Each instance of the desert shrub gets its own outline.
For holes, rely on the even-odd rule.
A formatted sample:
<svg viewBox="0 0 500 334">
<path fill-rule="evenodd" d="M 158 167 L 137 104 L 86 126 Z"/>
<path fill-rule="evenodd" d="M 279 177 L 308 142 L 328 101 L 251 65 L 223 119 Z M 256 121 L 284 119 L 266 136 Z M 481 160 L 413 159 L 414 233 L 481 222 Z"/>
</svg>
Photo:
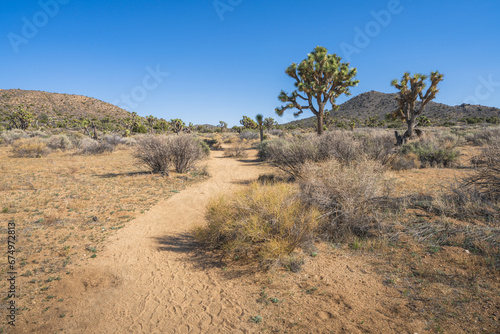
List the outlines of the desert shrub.
<svg viewBox="0 0 500 334">
<path fill-rule="evenodd" d="M 201 148 L 202 152 L 202 156 L 205 157 L 209 157 L 210 155 L 211 150 L 209 145 L 204 141 L 197 139 L 198 143 Z"/>
<path fill-rule="evenodd" d="M 65 151 L 71 148 L 73 145 L 71 141 L 67 136 L 63 134 L 64 135 L 54 135 L 46 139 L 45 141 L 50 149 L 57 150 Z"/>
<path fill-rule="evenodd" d="M 48 152 L 47 148 L 46 143 L 39 138 L 21 138 L 12 143 L 12 147 L 11 151 L 14 157 L 26 157 L 37 158 L 47 154 Z"/>
<path fill-rule="evenodd" d="M 171 138 L 163 135 L 156 136 L 152 135 L 142 136 L 137 139 L 137 144 L 133 155 L 140 165 L 144 165 L 150 169 L 154 173 L 161 173 L 168 176 L 170 167 L 172 162 L 171 159 Z"/>
<path fill-rule="evenodd" d="M 395 143 L 394 134 L 387 132 L 375 131 L 363 136 L 359 137 L 360 147 L 360 151 L 370 159 L 378 161 L 383 165 L 388 165 L 394 160 L 395 156 Z"/>
<path fill-rule="evenodd" d="M 36 137 L 45 138 L 49 136 L 50 135 L 45 132 L 40 130 L 37 130 L 27 133 L 30 137 Z"/>
<path fill-rule="evenodd" d="M 118 146 L 119 145 L 127 145 L 128 142 L 130 142 L 126 139 L 117 134 L 108 134 L 103 137 L 103 140 L 110 145 L 114 147 Z"/>
<path fill-rule="evenodd" d="M 300 177 L 300 174 L 303 164 L 309 161 L 317 161 L 319 155 L 318 142 L 317 137 L 311 137 L 313 136 L 301 138 L 295 137 L 288 140 L 281 139 L 270 141 L 264 146 L 260 147 L 262 151 L 265 146 L 266 152 L 259 153 L 260 156 L 267 156 L 270 163 L 285 172 L 296 178 Z"/>
<path fill-rule="evenodd" d="M 215 150 L 220 150 L 222 147 L 222 141 L 218 138 L 207 138 L 202 141 L 208 145 L 210 149 Z"/>
<path fill-rule="evenodd" d="M 182 135 L 172 136 L 170 142 L 170 158 L 175 168 L 176 172 L 180 173 L 184 173 L 193 167 L 197 161 L 203 158 L 204 154 L 200 141 L 192 135 L 186 135 Z"/>
<path fill-rule="evenodd" d="M 265 161 L 270 159 L 270 156 L 268 150 L 268 145 L 273 141 L 265 140 L 262 142 L 261 142 L 257 145 L 258 155 L 258 156 L 261 161 Z"/>
<path fill-rule="evenodd" d="M 113 152 L 114 148 L 114 147 L 105 141 L 101 141 L 101 142 L 95 140 L 87 137 L 84 137 L 80 142 L 78 146 L 79 150 L 78 151 L 79 154 L 94 155 L 96 155 L 106 153 Z"/>
<path fill-rule="evenodd" d="M 475 145 L 481 146 L 495 141 L 499 140 L 500 136 L 500 127 L 489 127 L 491 128 L 486 128 L 472 133 L 466 136 L 465 139 L 469 142 Z"/>
<path fill-rule="evenodd" d="M 121 141 L 123 145 L 125 145 L 131 147 L 135 146 L 137 143 L 136 139 L 131 137 L 122 137 Z"/>
<path fill-rule="evenodd" d="M 2 137 L 4 143 L 7 144 L 11 144 L 15 141 L 22 138 L 29 138 L 29 136 L 25 131 L 18 129 L 15 129 L 11 130 L 5 131 L 1 133 L 1 139 Z"/>
<path fill-rule="evenodd" d="M 351 133 L 344 131 L 331 131 L 323 134 L 321 137 L 317 138 L 319 153 L 318 160 L 327 160 L 333 158 L 344 164 L 348 164 L 357 159 L 362 153 L 359 146 L 359 141 L 356 141 Z"/>
<path fill-rule="evenodd" d="M 224 153 L 223 155 L 224 157 L 228 157 L 243 158 L 247 156 L 246 148 L 245 145 L 244 145 L 240 143 L 224 149 Z"/>
<path fill-rule="evenodd" d="M 421 164 L 420 161 L 419 157 L 414 153 L 409 152 L 411 153 L 401 154 L 396 154 L 390 161 L 388 165 L 389 165 L 392 170 L 400 171 L 401 170 L 407 170 L 412 169 L 419 168 Z"/>
<path fill-rule="evenodd" d="M 247 130 L 243 130 L 239 135 L 239 138 L 243 140 L 250 140 L 259 139 L 260 137 L 260 135 L 258 131 Z"/>
<path fill-rule="evenodd" d="M 404 154 L 413 153 L 417 155 L 421 163 L 421 167 L 425 167 L 429 166 L 434 167 L 452 167 L 458 158 L 459 154 L 459 151 L 455 149 L 453 145 L 448 146 L 443 143 L 441 148 L 436 141 L 424 139 L 426 140 L 421 140 L 410 142 L 401 146 L 400 154 Z"/>
<path fill-rule="evenodd" d="M 366 236 L 374 233 L 379 225 L 378 220 L 377 199 L 382 195 L 382 191 L 385 180 L 383 169 L 380 162 L 362 159 L 353 164 L 345 165 L 333 159 L 320 164 L 306 164 L 302 170 L 303 176 L 300 182 L 301 190 L 301 197 L 304 202 L 317 207 L 324 213 L 321 225 L 322 230 L 327 236 L 337 240 L 351 235 Z"/>
<path fill-rule="evenodd" d="M 281 130 L 277 129 L 271 129 L 273 130 L 268 130 L 267 133 L 271 135 L 280 137 L 284 136 L 285 133 Z"/>
<path fill-rule="evenodd" d="M 318 210 L 303 204 L 298 198 L 298 193 L 296 185 L 283 183 L 272 185 L 262 185 L 255 183 L 246 189 L 233 195 L 230 199 L 224 196 L 216 198 L 209 203 L 206 216 L 208 224 L 204 227 L 196 228 L 195 235 L 198 241 L 213 249 L 222 250 L 226 256 L 235 257 L 247 256 L 256 258 L 264 265 L 269 265 L 279 260 L 283 260 L 295 250 L 314 241 L 319 214 Z"/>
<path fill-rule="evenodd" d="M 475 158 L 477 170 L 474 174 L 465 180 L 465 185 L 470 188 L 472 188 L 482 196 L 490 200 L 500 200 L 500 136 L 497 141 L 482 149 L 480 156 Z"/>
</svg>

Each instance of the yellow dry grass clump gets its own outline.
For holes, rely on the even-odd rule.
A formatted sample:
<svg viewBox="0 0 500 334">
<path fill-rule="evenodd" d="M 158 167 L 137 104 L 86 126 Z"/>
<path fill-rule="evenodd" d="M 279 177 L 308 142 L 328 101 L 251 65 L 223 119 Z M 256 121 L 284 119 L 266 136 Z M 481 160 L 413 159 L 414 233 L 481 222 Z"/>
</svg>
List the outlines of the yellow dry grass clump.
<svg viewBox="0 0 500 334">
<path fill-rule="evenodd" d="M 292 184 L 282 183 L 271 185 L 263 185 L 256 183 L 230 197 L 223 196 L 212 200 L 208 206 L 207 216 L 208 226 L 196 228 L 196 235 L 197 239 L 215 249 L 221 249 L 227 255 L 237 258 L 244 256 L 257 257 L 262 265 L 269 265 L 280 259 L 284 259 L 295 250 L 303 245 L 310 243 L 314 239 L 320 214 L 317 209 L 309 207 L 297 200 L 298 192 L 298 187 Z"/>
</svg>

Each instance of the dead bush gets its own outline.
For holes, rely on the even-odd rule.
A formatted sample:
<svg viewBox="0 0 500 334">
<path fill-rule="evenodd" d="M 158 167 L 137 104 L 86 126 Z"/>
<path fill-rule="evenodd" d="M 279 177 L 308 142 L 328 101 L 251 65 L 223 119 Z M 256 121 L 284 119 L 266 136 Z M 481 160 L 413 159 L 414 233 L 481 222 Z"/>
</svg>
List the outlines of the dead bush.
<svg viewBox="0 0 500 334">
<path fill-rule="evenodd" d="M 481 146 L 492 142 L 497 141 L 500 139 L 500 127 L 488 127 L 490 128 L 486 128 L 473 132 L 473 133 L 466 136 L 465 139 L 466 140 L 471 143 L 475 145 Z"/>
<path fill-rule="evenodd" d="M 119 145 L 127 145 L 130 143 L 130 139 L 128 138 L 126 139 L 117 134 L 108 134 L 103 137 L 103 140 L 110 145 L 114 147 L 118 146 Z"/>
<path fill-rule="evenodd" d="M 49 153 L 45 142 L 36 136 L 35 138 L 25 138 L 19 139 L 12 143 L 12 147 L 11 151 L 14 157 L 23 157 L 38 158 Z"/>
<path fill-rule="evenodd" d="M 229 157 L 242 158 L 247 157 L 247 155 L 245 145 L 244 145 L 240 143 L 224 149 L 223 157 Z"/>
<path fill-rule="evenodd" d="M 154 173 L 161 173 L 168 176 L 170 167 L 172 162 L 171 157 L 171 146 L 172 138 L 162 135 L 155 136 L 153 135 L 148 135 L 146 136 L 142 136 L 137 139 L 137 144 L 133 155 L 140 165 L 144 165 L 150 169 Z"/>
<path fill-rule="evenodd" d="M 186 134 L 181 135 L 172 136 L 170 140 L 170 158 L 174 166 L 177 173 L 184 173 L 193 168 L 196 162 L 204 157 L 204 152 L 202 146 L 201 141 L 192 135 Z"/>
<path fill-rule="evenodd" d="M 317 137 L 308 136 L 308 137 L 301 138 L 295 137 L 288 140 L 281 139 L 269 141 L 264 145 L 259 146 L 259 156 L 264 157 L 262 156 L 268 157 L 270 163 L 295 178 L 300 178 L 302 166 L 309 161 L 317 161 L 319 156 L 318 141 Z"/>
<path fill-rule="evenodd" d="M 47 144 L 48 147 L 53 150 L 58 150 L 65 151 L 71 148 L 73 145 L 71 141 L 66 135 L 62 134 L 63 135 L 54 135 L 50 137 L 45 140 Z"/>
<path fill-rule="evenodd" d="M 96 155 L 105 153 L 109 153 L 114 151 L 114 146 L 113 146 L 108 143 L 104 141 L 100 142 L 90 138 L 86 137 L 80 141 L 79 145 L 79 149 L 78 153 L 81 154 L 92 155 Z"/>
<path fill-rule="evenodd" d="M 318 160 L 327 160 L 333 158 L 342 163 L 343 164 L 348 164 L 360 157 L 362 153 L 359 142 L 354 139 L 352 133 L 344 131 L 332 131 L 324 133 L 321 137 L 317 137 L 318 147 Z"/>
<path fill-rule="evenodd" d="M 468 187 L 473 188 L 484 197 L 490 200 L 500 200 L 500 139 L 482 149 L 480 156 L 475 158 L 477 169 L 473 175 L 465 180 L 465 185 Z"/>
<path fill-rule="evenodd" d="M 260 135 L 258 131 L 250 130 L 244 130 L 239 134 L 239 138 L 242 140 L 255 140 L 260 138 Z"/>
<path fill-rule="evenodd" d="M 25 138 L 29 138 L 30 136 L 25 131 L 18 129 L 15 129 L 11 130 L 3 131 L 0 136 L 2 140 L 2 142 L 8 145 L 12 144 L 15 141 L 19 139 Z"/>
<path fill-rule="evenodd" d="M 378 161 L 385 166 L 390 164 L 394 159 L 396 154 L 395 142 L 393 134 L 385 131 L 374 131 L 367 134 L 369 135 L 361 136 L 359 138 L 360 146 L 360 150 L 370 159 Z"/>
<path fill-rule="evenodd" d="M 383 185 L 385 180 L 383 169 L 380 162 L 363 159 L 358 161 L 354 164 L 344 165 L 333 159 L 320 164 L 306 164 L 302 170 L 303 176 L 300 182 L 302 200 L 310 205 L 316 206 L 324 213 L 321 225 L 323 232 L 329 237 L 336 239 L 342 239 L 350 235 L 363 236 L 374 234 L 379 225 L 377 205 L 377 200 L 382 194 Z"/>
</svg>

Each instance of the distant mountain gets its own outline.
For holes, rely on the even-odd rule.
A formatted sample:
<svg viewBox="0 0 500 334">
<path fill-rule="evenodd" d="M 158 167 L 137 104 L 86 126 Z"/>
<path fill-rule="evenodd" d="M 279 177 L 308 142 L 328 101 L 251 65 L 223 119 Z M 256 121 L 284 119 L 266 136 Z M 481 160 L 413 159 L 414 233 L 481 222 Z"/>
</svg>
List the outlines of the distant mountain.
<svg viewBox="0 0 500 334">
<path fill-rule="evenodd" d="M 389 94 L 374 91 L 370 91 L 356 96 L 345 102 L 339 106 L 339 110 L 333 113 L 333 117 L 343 120 L 356 118 L 363 120 L 374 116 L 383 121 L 386 114 L 391 113 L 397 109 L 397 103 L 395 99 L 397 93 Z M 486 106 L 464 104 L 456 106 L 449 106 L 441 103 L 429 102 L 427 105 L 423 115 L 429 118 L 433 123 L 456 122 L 463 118 L 474 117 L 481 117 L 486 118 L 494 116 L 500 117 L 500 109 Z M 314 127 L 316 120 L 314 116 L 312 117 L 287 123 L 286 125 L 299 125 L 305 127 Z"/>
<path fill-rule="evenodd" d="M 13 89 L 4 90 L 0 88 L 0 114 L 5 115 L 9 113 L 21 104 L 28 108 L 29 111 L 39 116 L 44 115 L 56 119 L 78 119 L 82 117 L 95 118 L 100 120 L 106 117 L 117 119 L 123 118 L 129 116 L 129 112 L 116 106 L 97 99 L 79 95 L 52 93 L 40 91 Z"/>
</svg>

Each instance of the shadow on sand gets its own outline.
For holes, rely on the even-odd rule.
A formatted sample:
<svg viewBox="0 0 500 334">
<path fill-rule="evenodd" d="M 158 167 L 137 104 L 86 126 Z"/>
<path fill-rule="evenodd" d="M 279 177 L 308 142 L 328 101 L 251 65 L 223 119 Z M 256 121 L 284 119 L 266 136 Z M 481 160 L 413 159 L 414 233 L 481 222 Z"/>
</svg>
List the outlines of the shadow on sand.
<svg viewBox="0 0 500 334">
<path fill-rule="evenodd" d="M 188 233 L 177 234 L 154 238 L 156 242 L 158 250 L 164 252 L 171 252 L 181 254 L 185 254 L 188 260 L 196 270 L 204 270 L 212 268 L 217 268 L 223 270 L 221 273 L 225 278 L 231 279 L 240 277 L 255 273 L 256 269 L 256 266 L 247 261 L 231 261 L 231 267 L 227 268 L 227 264 L 221 252 L 205 250 L 202 245 L 196 241 L 192 235 Z"/>
</svg>

